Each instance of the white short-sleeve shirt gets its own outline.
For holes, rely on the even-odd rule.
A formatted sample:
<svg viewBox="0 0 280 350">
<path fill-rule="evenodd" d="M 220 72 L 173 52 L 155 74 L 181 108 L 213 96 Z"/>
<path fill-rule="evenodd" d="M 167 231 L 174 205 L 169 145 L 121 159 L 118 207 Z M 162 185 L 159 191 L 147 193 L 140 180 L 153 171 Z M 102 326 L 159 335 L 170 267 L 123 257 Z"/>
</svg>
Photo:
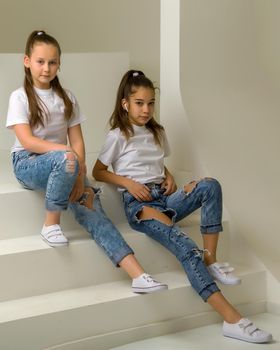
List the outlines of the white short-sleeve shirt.
<svg viewBox="0 0 280 350">
<path fill-rule="evenodd" d="M 45 127 L 39 125 L 32 129 L 33 135 L 41 139 L 60 144 L 67 144 L 67 133 L 69 128 L 79 124 L 86 119 L 80 110 L 79 105 L 75 97 L 70 91 L 66 90 L 68 96 L 73 104 L 73 117 L 68 121 L 65 120 L 64 113 L 64 101 L 51 89 L 43 90 L 33 87 L 50 114 L 44 120 Z M 17 124 L 29 124 L 29 108 L 28 99 L 24 88 L 22 87 L 13 92 L 10 97 L 6 125 L 7 128 L 11 128 Z M 16 139 L 11 151 L 16 152 L 24 149 L 17 138 Z"/>
<path fill-rule="evenodd" d="M 162 145 L 156 144 L 152 133 L 144 126 L 137 126 L 133 125 L 134 135 L 127 140 L 118 127 L 108 133 L 104 144 L 100 152 L 98 159 L 106 166 L 111 166 L 115 174 L 130 178 L 140 183 L 160 183 L 165 179 L 164 162 L 164 158 L 170 154 L 170 148 L 165 134 L 163 131 Z"/>
</svg>

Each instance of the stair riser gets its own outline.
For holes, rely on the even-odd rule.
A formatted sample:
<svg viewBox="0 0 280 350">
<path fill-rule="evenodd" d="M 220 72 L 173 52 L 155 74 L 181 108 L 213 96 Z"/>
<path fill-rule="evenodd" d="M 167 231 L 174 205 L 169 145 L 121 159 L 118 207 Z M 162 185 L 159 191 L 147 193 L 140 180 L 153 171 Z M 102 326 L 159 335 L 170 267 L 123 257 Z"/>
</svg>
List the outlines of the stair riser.
<svg viewBox="0 0 280 350">
<path fill-rule="evenodd" d="M 210 311 L 208 304 L 202 302 L 200 298 L 194 295 L 193 291 L 189 286 L 155 294 L 143 296 L 137 296 L 76 309 L 52 313 L 50 304 L 50 314 L 18 320 L 6 323 L 0 325 L 0 344 L 2 349 L 9 350 L 25 349 L 32 350 L 44 349 L 53 345 L 94 336 L 115 332 L 116 335 L 124 331 L 145 325 L 151 325 L 151 329 L 155 323 L 167 320 L 177 320 L 183 317 Z M 238 303 L 240 298 L 237 295 L 242 295 L 246 288 L 246 297 L 242 297 L 242 304 L 248 303 L 253 304 L 265 299 L 265 273 L 255 273 L 249 282 L 253 279 L 255 288 L 250 290 L 246 282 L 242 285 L 237 287 L 228 289 L 227 293 L 234 304 Z M 104 337 L 104 343 L 97 349 L 109 349 L 106 346 L 106 337 Z M 147 337 L 149 333 L 145 333 L 143 337 Z M 171 331 L 177 331 L 176 326 Z M 17 337 L 13 336 L 17 333 Z"/>
<path fill-rule="evenodd" d="M 81 242 L 74 242 L 66 247 L 52 248 L 30 251 L 14 254 L 0 255 L 0 270 L 1 278 L 0 301 L 26 297 L 68 289 L 100 284 L 129 278 L 120 268 L 116 268 L 94 241 L 85 239 Z M 137 258 L 147 272 L 154 274 L 161 272 L 165 272 L 180 268 L 180 266 L 176 259 L 164 248 L 144 235 L 136 233 L 127 235 L 127 240 L 136 253 Z"/>
</svg>

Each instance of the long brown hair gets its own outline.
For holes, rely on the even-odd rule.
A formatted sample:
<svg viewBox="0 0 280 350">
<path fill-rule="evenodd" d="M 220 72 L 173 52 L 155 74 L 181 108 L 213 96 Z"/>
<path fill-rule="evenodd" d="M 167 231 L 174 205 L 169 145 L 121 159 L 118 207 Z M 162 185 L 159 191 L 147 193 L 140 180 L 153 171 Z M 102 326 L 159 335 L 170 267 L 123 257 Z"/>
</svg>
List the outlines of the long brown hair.
<svg viewBox="0 0 280 350">
<path fill-rule="evenodd" d="M 33 81 L 30 69 L 25 67 L 25 71 L 24 88 L 26 92 L 28 100 L 30 113 L 29 118 L 31 127 L 35 127 L 39 125 L 44 126 L 44 117 L 48 117 L 48 110 L 46 116 L 46 107 L 43 102 L 37 94 L 33 86 Z M 58 51 L 60 58 L 61 54 L 60 46 L 55 38 L 49 35 L 43 30 L 40 31 L 36 30 L 31 33 L 28 38 L 26 43 L 25 54 L 26 56 L 30 57 L 32 53 L 33 48 L 37 43 L 41 43 L 50 44 L 56 47 Z M 58 96 L 62 98 L 64 102 L 65 107 L 64 112 L 65 119 L 67 120 L 71 119 L 73 112 L 73 105 L 70 99 L 65 91 L 62 87 L 57 76 L 49 83 Z"/>
<path fill-rule="evenodd" d="M 120 128 L 121 132 L 124 134 L 127 139 L 134 135 L 133 126 L 129 120 L 127 111 L 123 108 L 122 101 L 124 99 L 128 100 L 128 99 L 138 88 L 142 87 L 152 89 L 155 93 L 155 89 L 154 85 L 150 79 L 146 77 L 142 71 L 134 70 L 130 70 L 125 73 L 122 79 L 119 86 L 117 93 L 116 101 L 114 110 L 109 121 L 111 129 Z M 162 134 L 164 128 L 152 117 L 145 126 L 151 131 L 157 144 L 161 144 Z"/>
</svg>

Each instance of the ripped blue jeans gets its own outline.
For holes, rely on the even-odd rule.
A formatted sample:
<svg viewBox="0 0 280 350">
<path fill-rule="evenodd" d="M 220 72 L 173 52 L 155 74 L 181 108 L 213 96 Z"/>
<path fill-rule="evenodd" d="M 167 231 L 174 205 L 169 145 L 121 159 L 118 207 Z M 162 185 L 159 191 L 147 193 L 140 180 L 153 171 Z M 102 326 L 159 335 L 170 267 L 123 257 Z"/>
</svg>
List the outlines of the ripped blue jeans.
<svg viewBox="0 0 280 350">
<path fill-rule="evenodd" d="M 116 267 L 122 259 L 133 252 L 124 239 L 121 234 L 106 215 L 101 205 L 99 197 L 99 191 L 94 189 L 95 195 L 93 201 L 93 209 L 89 209 L 83 205 L 80 204 L 80 200 L 74 203 L 69 203 L 69 197 L 78 174 L 78 160 L 74 157 L 70 157 L 70 162 L 66 156 L 68 152 L 62 151 L 53 151 L 42 154 L 37 154 L 24 151 L 14 152 L 12 158 L 15 176 L 21 185 L 27 189 L 32 190 L 39 190 L 45 192 L 45 205 L 47 210 L 58 211 L 65 210 L 69 207 L 76 219 L 90 234 L 95 241 L 104 251 Z M 90 186 L 86 176 L 85 178 L 85 186 Z"/>
<path fill-rule="evenodd" d="M 202 179 L 190 193 L 185 193 L 183 189 L 179 189 L 174 193 L 170 195 L 163 195 L 164 190 L 157 184 L 146 184 L 150 189 L 150 193 L 152 197 L 152 201 L 142 202 L 137 201 L 128 191 L 123 191 L 123 199 L 126 216 L 131 227 L 136 230 L 144 233 L 157 241 L 174 254 L 183 267 L 193 288 L 202 298 L 205 302 L 214 292 L 220 291 L 202 260 L 202 254 L 194 241 L 190 239 L 188 235 L 179 228 L 175 223 L 190 214 L 197 209 L 201 207 L 201 232 L 204 234 L 216 233 L 222 231 L 222 193 L 220 185 L 216 179 Z M 152 207 L 164 213 L 172 219 L 173 224 L 169 226 L 155 219 L 139 220 L 138 215 L 145 206 Z"/>
</svg>

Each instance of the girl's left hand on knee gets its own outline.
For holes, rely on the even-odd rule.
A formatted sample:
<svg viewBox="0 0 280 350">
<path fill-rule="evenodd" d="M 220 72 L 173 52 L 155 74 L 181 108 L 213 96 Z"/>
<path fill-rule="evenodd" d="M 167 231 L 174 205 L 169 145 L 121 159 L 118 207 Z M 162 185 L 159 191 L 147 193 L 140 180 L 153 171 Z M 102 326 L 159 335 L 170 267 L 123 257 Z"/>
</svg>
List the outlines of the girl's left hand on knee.
<svg viewBox="0 0 280 350">
<path fill-rule="evenodd" d="M 89 209 L 94 209 L 93 204 L 94 196 L 94 192 L 92 188 L 90 187 L 86 187 L 85 190 L 84 195 L 83 193 L 82 199 L 78 202 L 82 205 L 88 208 Z"/>
<path fill-rule="evenodd" d="M 191 182 L 184 186 L 184 192 L 187 193 L 191 193 L 195 187 L 196 187 L 199 182 L 200 181 L 191 181 Z"/>
</svg>

